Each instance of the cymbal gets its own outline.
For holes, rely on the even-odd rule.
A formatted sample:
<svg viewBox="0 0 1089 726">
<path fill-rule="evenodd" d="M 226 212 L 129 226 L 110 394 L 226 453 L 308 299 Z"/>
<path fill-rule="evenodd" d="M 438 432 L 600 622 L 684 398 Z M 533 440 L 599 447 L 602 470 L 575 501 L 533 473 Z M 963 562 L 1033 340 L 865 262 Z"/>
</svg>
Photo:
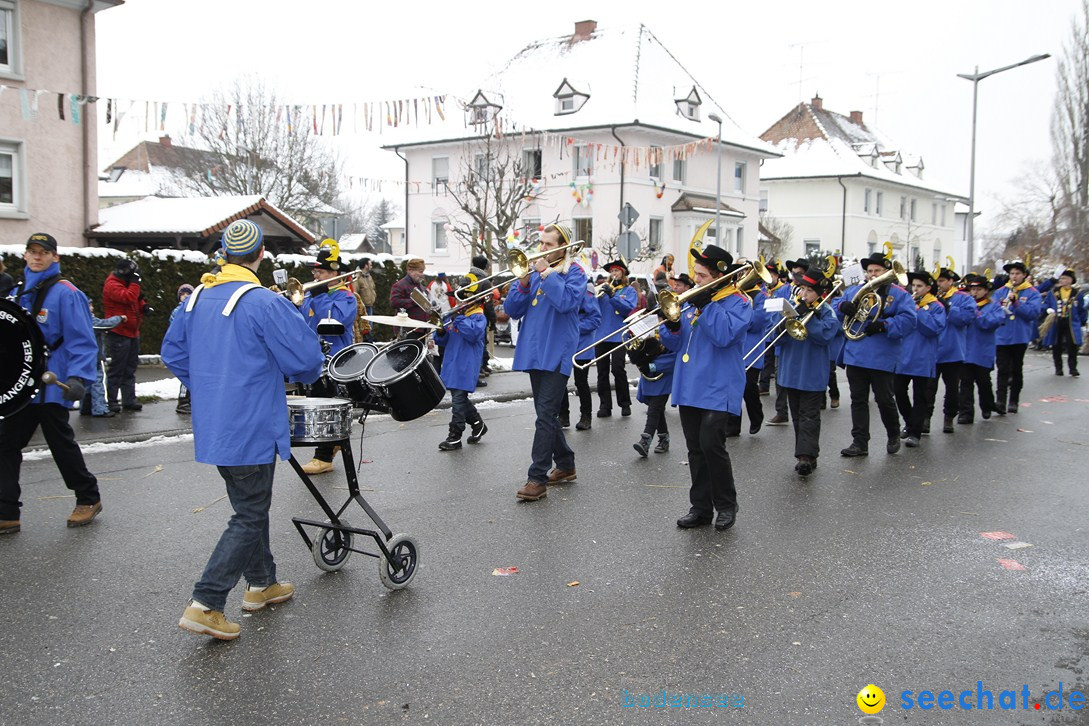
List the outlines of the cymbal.
<svg viewBox="0 0 1089 726">
<path fill-rule="evenodd" d="M 440 326 L 424 321 L 415 320 L 402 312 L 394 316 L 375 315 L 365 316 L 359 316 L 363 319 L 375 323 L 388 325 L 396 327 L 411 328 L 415 328 L 438 329 Z"/>
</svg>

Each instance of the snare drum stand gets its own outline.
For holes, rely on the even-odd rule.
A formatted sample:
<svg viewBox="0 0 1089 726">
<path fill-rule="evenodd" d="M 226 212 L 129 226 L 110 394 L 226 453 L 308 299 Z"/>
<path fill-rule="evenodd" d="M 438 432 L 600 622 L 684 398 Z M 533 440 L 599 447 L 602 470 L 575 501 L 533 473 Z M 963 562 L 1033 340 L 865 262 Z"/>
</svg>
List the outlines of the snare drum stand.
<svg viewBox="0 0 1089 726">
<path fill-rule="evenodd" d="M 360 493 L 350 438 L 325 442 L 340 447 L 348 484 L 349 496 L 336 512 L 321 494 L 293 455 L 288 460 L 327 518 L 324 522 L 297 517 L 291 518 L 303 540 L 311 550 L 316 564 L 322 570 L 333 572 L 340 570 L 352 552 L 380 559 L 379 576 L 383 585 L 392 590 L 405 588 L 413 578 L 419 565 L 418 546 L 414 539 L 404 534 L 394 534 Z M 342 515 L 352 502 L 357 503 L 380 531 L 353 527 Z M 376 553 L 353 547 L 353 535 L 372 538 L 380 551 Z M 307 526 L 317 528 L 317 536 L 312 540 L 305 530 Z M 299 446 L 313 446 L 312 443 L 300 443 Z"/>
</svg>

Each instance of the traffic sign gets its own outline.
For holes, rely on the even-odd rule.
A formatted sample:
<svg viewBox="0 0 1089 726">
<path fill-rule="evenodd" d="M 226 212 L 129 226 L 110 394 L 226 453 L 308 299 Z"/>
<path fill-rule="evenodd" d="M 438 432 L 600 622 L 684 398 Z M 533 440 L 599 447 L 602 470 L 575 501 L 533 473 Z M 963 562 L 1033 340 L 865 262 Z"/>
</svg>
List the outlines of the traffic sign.
<svg viewBox="0 0 1089 726">
<path fill-rule="evenodd" d="M 641 245 L 641 241 L 638 234 L 632 231 L 627 231 L 620 234 L 618 238 L 617 245 L 618 252 L 625 258 L 629 260 L 637 256 Z"/>
<path fill-rule="evenodd" d="M 632 226 L 640 216 L 636 209 L 629 203 L 625 203 L 618 216 L 619 221 L 623 226 L 628 227 Z"/>
</svg>

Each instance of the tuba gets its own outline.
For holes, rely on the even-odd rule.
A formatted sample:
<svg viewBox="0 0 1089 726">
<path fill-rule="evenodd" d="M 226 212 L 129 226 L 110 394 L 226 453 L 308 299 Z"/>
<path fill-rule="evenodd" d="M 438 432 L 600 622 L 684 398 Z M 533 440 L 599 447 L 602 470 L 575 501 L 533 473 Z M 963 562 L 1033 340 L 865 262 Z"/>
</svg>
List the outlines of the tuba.
<svg viewBox="0 0 1089 726">
<path fill-rule="evenodd" d="M 851 340 L 861 340 L 865 335 L 865 328 L 869 323 L 877 321 L 883 312 L 884 300 L 876 291 L 885 284 L 895 281 L 902 286 L 907 284 L 906 272 L 901 263 L 893 261 L 891 269 L 866 283 L 856 292 L 851 301 L 857 306 L 855 314 L 850 318 L 844 320 L 843 327 L 844 335 Z"/>
</svg>

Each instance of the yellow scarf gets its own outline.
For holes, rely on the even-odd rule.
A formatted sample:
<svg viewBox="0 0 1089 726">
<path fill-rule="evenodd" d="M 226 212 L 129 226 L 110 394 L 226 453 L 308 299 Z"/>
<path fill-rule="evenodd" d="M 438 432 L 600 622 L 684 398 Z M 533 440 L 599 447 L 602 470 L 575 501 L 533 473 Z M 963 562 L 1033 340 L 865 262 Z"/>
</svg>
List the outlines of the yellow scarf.
<svg viewBox="0 0 1089 726">
<path fill-rule="evenodd" d="M 1005 286 L 1014 290 L 1016 292 L 1020 292 L 1033 286 L 1031 285 L 1027 280 L 1016 286 L 1014 286 L 1012 282 L 1007 282 Z"/>
<path fill-rule="evenodd" d="M 983 298 L 976 301 L 977 305 L 977 308 L 982 308 L 987 304 L 991 302 L 990 297 L 988 296 Z"/>
<path fill-rule="evenodd" d="M 728 285 L 714 294 L 711 299 L 713 301 L 719 301 L 733 294 L 738 293 L 738 289 L 733 285 Z"/>
<path fill-rule="evenodd" d="M 223 266 L 218 274 L 206 273 L 201 277 L 201 284 L 206 288 L 210 288 L 220 284 L 232 282 L 247 282 L 260 284 L 259 279 L 253 271 L 246 267 L 234 264 L 227 264 Z"/>
<path fill-rule="evenodd" d="M 926 293 L 922 298 L 917 304 L 917 309 L 922 309 L 926 307 L 932 303 L 939 301 L 934 295 L 930 293 Z"/>
<path fill-rule="evenodd" d="M 945 299 L 951 299 L 953 295 L 957 292 L 957 287 L 953 286 L 945 293 L 941 297 Z"/>
</svg>

